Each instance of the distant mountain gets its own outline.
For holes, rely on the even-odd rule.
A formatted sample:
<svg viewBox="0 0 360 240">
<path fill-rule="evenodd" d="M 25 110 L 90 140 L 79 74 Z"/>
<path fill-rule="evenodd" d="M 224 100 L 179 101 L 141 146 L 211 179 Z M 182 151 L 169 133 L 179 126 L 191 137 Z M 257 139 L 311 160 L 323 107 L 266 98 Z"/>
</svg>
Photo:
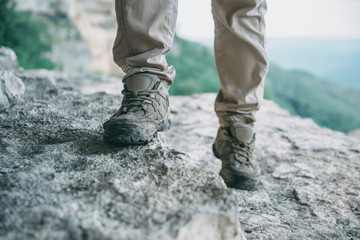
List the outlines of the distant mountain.
<svg viewBox="0 0 360 240">
<path fill-rule="evenodd" d="M 265 91 L 265 98 L 273 100 L 282 107 L 299 116 L 312 118 L 318 124 L 329 128 L 345 132 L 355 129 L 360 128 L 360 91 L 348 89 L 333 83 L 326 81 L 304 71 L 286 70 L 272 64 L 268 73 Z"/>
<path fill-rule="evenodd" d="M 298 69 L 313 73 L 315 75 L 338 84 L 345 87 L 360 89 L 360 39 L 285 39 L 268 39 L 268 53 L 270 61 L 286 69 Z"/>
<path fill-rule="evenodd" d="M 352 90 L 311 74 L 305 71 L 295 70 L 287 70 L 271 63 L 266 83 L 265 94 L 265 98 L 273 100 L 282 107 L 290 111 L 290 113 L 314 119 L 319 125 L 333 129 L 345 132 L 355 129 L 360 128 L 360 90 Z M 189 95 L 194 93 L 207 92 L 217 92 L 219 88 L 219 83 L 212 50 L 198 43 L 192 42 L 176 37 L 173 50 L 168 56 L 168 62 L 176 67 L 177 71 L 176 79 L 170 91 L 171 95 Z"/>
</svg>

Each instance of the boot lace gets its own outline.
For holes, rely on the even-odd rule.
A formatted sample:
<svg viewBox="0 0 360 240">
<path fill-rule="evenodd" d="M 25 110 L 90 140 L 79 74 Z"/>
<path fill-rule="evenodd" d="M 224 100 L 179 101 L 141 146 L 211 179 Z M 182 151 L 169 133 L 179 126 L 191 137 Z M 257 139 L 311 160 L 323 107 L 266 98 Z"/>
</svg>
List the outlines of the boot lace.
<svg viewBox="0 0 360 240">
<path fill-rule="evenodd" d="M 155 94 L 161 92 L 162 88 L 157 89 L 142 91 L 130 91 L 122 90 L 122 94 L 124 95 L 124 101 L 121 107 L 120 112 L 121 113 L 131 112 L 135 112 L 139 110 L 144 110 L 142 111 L 146 112 L 145 105 L 152 105 L 153 102 L 155 98 Z"/>
<path fill-rule="evenodd" d="M 248 143 L 246 142 L 240 141 L 235 138 L 231 136 L 228 136 L 232 138 L 231 145 L 231 146 L 235 153 L 234 156 L 235 156 L 235 160 L 242 164 L 251 164 L 253 151 L 254 148 L 255 136 L 253 137 L 252 141 Z"/>
</svg>

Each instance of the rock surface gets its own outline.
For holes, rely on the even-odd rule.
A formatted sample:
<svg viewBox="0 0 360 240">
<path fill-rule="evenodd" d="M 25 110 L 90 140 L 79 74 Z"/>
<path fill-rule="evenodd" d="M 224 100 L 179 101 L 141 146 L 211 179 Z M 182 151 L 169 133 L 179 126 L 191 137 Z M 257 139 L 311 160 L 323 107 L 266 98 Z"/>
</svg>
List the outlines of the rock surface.
<svg viewBox="0 0 360 240">
<path fill-rule="evenodd" d="M 24 92 L 24 85 L 22 81 L 11 72 L 8 71 L 0 70 L 0 111 L 5 109 L 13 105 L 14 105 L 20 101 Z"/>
<path fill-rule="evenodd" d="M 356 129 L 354 130 L 353 130 L 347 133 L 347 135 L 358 139 L 360 140 L 360 129 Z"/>
<path fill-rule="evenodd" d="M 257 117 L 257 140 L 255 152 L 255 157 L 261 166 L 263 174 L 262 184 L 257 191 L 246 191 L 232 190 L 239 200 L 239 219 L 248 239 L 360 239 L 360 141 L 342 133 L 319 127 L 310 119 L 304 119 L 293 116 L 270 101 L 265 101 Z M 215 94 L 203 94 L 189 97 L 176 97 L 172 99 L 172 128 L 167 135 L 167 145 L 187 153 L 197 166 L 201 169 L 219 172 L 221 165 L 219 160 L 215 159 L 211 151 L 211 147 L 217 130 L 217 119 L 213 111 L 213 103 L 215 99 Z"/>
<path fill-rule="evenodd" d="M 123 147 L 106 145 L 102 140 L 102 124 L 119 106 L 122 97 L 101 93 L 97 93 L 86 95 L 67 88 L 58 88 L 59 74 L 49 74 L 32 71 L 20 73 L 26 87 L 24 104 L 0 111 L 0 239 L 167 239 L 185 240 L 190 239 L 244 239 L 238 220 L 236 196 L 224 184 L 219 176 L 215 173 L 194 167 L 187 155 L 176 150 L 165 147 L 160 141 L 144 146 Z"/>
<path fill-rule="evenodd" d="M 16 70 L 20 69 L 15 52 L 11 49 L 3 46 L 0 46 L 0 69 L 3 70 L 9 71 L 10 70 Z"/>
<path fill-rule="evenodd" d="M 23 103 L 0 111 L 0 239 L 227 239 L 242 239 L 241 223 L 247 239 L 360 239 L 360 144 L 359 140 L 331 130 L 319 127 L 311 120 L 292 116 L 271 102 L 266 101 L 258 115 L 257 132 L 257 143 L 255 155 L 263 170 L 262 184 L 257 191 L 244 191 L 227 189 L 217 174 L 221 163 L 212 155 L 211 148 L 218 125 L 213 109 L 214 94 L 206 94 L 172 98 L 172 129 L 165 134 L 167 148 L 160 141 L 144 146 L 120 147 L 105 145 L 101 140 L 102 124 L 120 106 L 121 96 L 104 93 L 110 89 L 114 94 L 121 91 L 121 79 L 83 75 L 69 75 L 54 71 L 36 71 L 16 72 L 26 85 Z M 90 94 L 85 95 L 73 89 L 79 89 Z"/>
</svg>

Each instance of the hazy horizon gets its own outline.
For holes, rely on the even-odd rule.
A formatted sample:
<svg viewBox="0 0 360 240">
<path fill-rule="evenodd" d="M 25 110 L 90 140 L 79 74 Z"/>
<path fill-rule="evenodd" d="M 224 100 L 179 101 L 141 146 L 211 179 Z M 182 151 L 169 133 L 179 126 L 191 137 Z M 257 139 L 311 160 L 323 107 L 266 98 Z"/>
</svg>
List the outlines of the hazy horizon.
<svg viewBox="0 0 360 240">
<path fill-rule="evenodd" d="M 339 38 L 346 39 L 360 39 L 360 28 L 357 26 L 360 21 L 360 0 L 272 0 L 267 2 L 268 7 L 268 11 L 266 15 L 267 35 L 268 39 L 287 38 L 296 38 L 335 39 Z M 177 33 L 184 38 L 195 41 L 213 40 L 214 27 L 211 12 L 211 0 L 194 1 L 188 0 L 183 0 L 179 2 L 179 11 L 177 29 Z"/>
</svg>

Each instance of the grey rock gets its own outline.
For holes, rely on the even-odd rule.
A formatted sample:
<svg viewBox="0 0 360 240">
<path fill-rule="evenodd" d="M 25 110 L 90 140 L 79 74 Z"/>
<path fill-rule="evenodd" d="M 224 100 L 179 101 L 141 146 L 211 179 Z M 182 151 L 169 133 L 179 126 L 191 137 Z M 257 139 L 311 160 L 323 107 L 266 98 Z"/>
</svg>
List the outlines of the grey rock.
<svg viewBox="0 0 360 240">
<path fill-rule="evenodd" d="M 120 105 L 121 97 L 102 93 L 97 93 L 86 95 L 70 89 L 57 88 L 55 75 L 38 75 L 34 72 L 24 72 L 22 76 L 26 89 L 24 104 L 16 106 L 0 113 L 0 239 L 179 239 L 244 239 L 238 220 L 237 200 L 231 189 L 227 189 L 220 177 L 215 173 L 194 167 L 192 161 L 186 154 L 165 146 L 159 141 L 143 146 L 133 146 L 127 147 L 106 145 L 102 140 L 102 124 Z"/>
<path fill-rule="evenodd" d="M 257 115 L 257 141 L 255 151 L 255 157 L 262 167 L 263 175 L 262 184 L 257 191 L 247 191 L 231 190 L 232 194 L 238 197 L 238 217 L 248 239 L 360 239 L 360 233 L 360 198 L 358 182 L 360 181 L 360 141 L 342 133 L 319 127 L 310 119 L 304 119 L 291 115 L 270 101 L 264 101 L 260 111 Z M 172 127 L 170 131 L 165 133 L 166 146 L 188 154 L 191 162 L 200 171 L 218 173 L 222 163 L 213 156 L 211 149 L 218 126 L 218 122 L 213 110 L 213 103 L 215 99 L 215 94 L 203 94 L 185 97 L 171 97 Z M 108 108 L 108 116 L 119 107 L 119 96 L 109 96 L 103 91 L 110 92 L 108 86 L 113 81 L 119 81 L 115 78 L 105 78 L 106 85 L 98 84 L 94 81 L 86 81 L 87 77 L 78 77 L 74 86 L 86 92 L 96 92 L 100 102 L 108 98 L 108 103 L 101 103 L 103 107 Z M 73 84 L 73 78 L 63 78 L 59 83 L 64 86 Z M 3 171 L 11 172 L 12 168 Z M 199 225 L 204 220 L 198 220 Z M 86 80 L 85 84 L 79 83 Z M 85 90 L 84 85 L 89 85 Z"/>
<path fill-rule="evenodd" d="M 270 101 L 264 101 L 263 106 L 257 115 L 256 132 L 257 140 L 255 150 L 255 157 L 261 166 L 263 174 L 262 184 L 257 191 L 248 191 L 232 190 L 239 200 L 239 218 L 247 239 L 360 239 L 360 141 L 341 133 L 317 126 L 312 120 L 293 116 Z M 188 97 L 172 97 L 172 128 L 166 135 L 167 145 L 187 153 L 198 168 L 218 173 L 222 164 L 212 155 L 211 146 L 215 138 L 218 125 L 213 109 L 216 94 L 202 94 Z"/>
<path fill-rule="evenodd" d="M 85 94 L 89 94 L 97 92 L 101 89 L 101 90 L 110 94 L 115 94 L 119 95 L 123 87 L 122 79 L 119 77 L 91 74 L 83 74 L 73 73 L 58 71 L 54 71 L 43 69 L 37 69 L 33 70 L 29 70 L 16 74 L 25 81 L 28 79 L 42 79 L 46 81 L 49 81 L 52 87 L 50 88 L 57 88 L 68 90 L 75 89 L 80 91 Z"/>
<path fill-rule="evenodd" d="M 11 72 L 8 71 L 0 70 L 0 110 L 3 110 L 19 102 L 20 101 L 25 89 L 23 82 Z"/>
<path fill-rule="evenodd" d="M 353 130 L 347 133 L 347 135 L 355 138 L 360 139 L 360 129 L 356 129 L 354 130 Z"/>
<path fill-rule="evenodd" d="M 6 70 L 8 71 L 13 70 L 11 71 L 17 70 L 20 68 L 18 63 L 16 54 L 15 53 L 12 49 L 2 46 L 0 46 L 0 70 Z"/>
<path fill-rule="evenodd" d="M 31 70 L 29 71 L 25 71 L 17 73 L 17 77 L 21 78 L 26 87 L 25 93 L 25 97 L 32 100 L 48 100 L 54 97 L 58 96 L 60 89 L 56 85 L 56 80 L 51 72 L 47 70 Z"/>
<path fill-rule="evenodd" d="M 243 191 L 226 188 L 218 175 L 221 164 L 212 154 L 211 147 L 219 124 L 213 110 L 214 94 L 204 94 L 185 97 L 172 97 L 171 106 L 173 127 L 165 136 L 167 148 L 160 141 L 146 146 L 118 147 L 106 145 L 101 141 L 102 123 L 120 106 L 121 96 L 105 94 L 112 82 L 119 83 L 117 78 L 94 78 L 82 75 L 70 75 L 54 72 L 25 71 L 22 76 L 27 86 L 24 103 L 0 113 L 0 238 L 9 239 L 221 239 L 243 238 L 238 224 L 242 225 L 247 239 L 360 239 L 360 211 L 360 141 L 342 133 L 319 127 L 311 120 L 293 116 L 270 101 L 265 101 L 257 117 L 257 139 L 255 155 L 263 170 L 262 184 L 257 191 Z M 87 95 L 71 90 L 76 88 L 93 93 Z M 57 89 L 57 94 L 46 94 L 51 87 Z"/>
</svg>

